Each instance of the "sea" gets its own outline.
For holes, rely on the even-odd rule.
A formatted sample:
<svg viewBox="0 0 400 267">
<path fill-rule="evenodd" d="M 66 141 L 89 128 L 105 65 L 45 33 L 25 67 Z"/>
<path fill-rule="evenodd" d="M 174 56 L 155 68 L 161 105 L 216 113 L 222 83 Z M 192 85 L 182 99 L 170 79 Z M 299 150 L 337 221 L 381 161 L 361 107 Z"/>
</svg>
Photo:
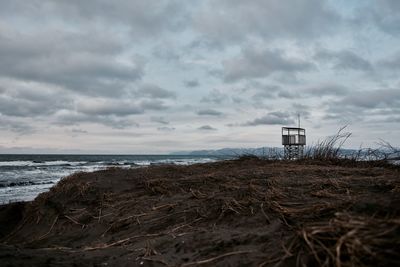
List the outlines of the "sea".
<svg viewBox="0 0 400 267">
<path fill-rule="evenodd" d="M 224 159 L 220 156 L 182 155 L 10 155 L 0 154 L 0 204 L 4 204 L 21 201 L 31 201 L 42 192 L 46 192 L 62 178 L 77 172 L 91 172 L 104 169 L 111 167 L 130 168 L 139 168 L 152 165 L 165 164 L 187 165 L 191 164 L 212 162 Z"/>
</svg>

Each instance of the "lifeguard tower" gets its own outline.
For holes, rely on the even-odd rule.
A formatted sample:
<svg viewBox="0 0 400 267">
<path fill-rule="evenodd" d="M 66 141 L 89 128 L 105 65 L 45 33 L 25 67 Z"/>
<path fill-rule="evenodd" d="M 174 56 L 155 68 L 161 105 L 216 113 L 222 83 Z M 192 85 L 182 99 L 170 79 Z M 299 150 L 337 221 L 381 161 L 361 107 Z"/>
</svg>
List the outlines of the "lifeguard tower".
<svg viewBox="0 0 400 267">
<path fill-rule="evenodd" d="M 284 159 L 298 159 L 302 157 L 303 157 L 304 149 L 305 144 L 306 146 L 306 137 L 305 130 L 304 128 L 300 128 L 300 124 L 299 122 L 299 127 L 282 127 L 282 144 L 284 147 Z M 300 118 L 299 121 L 300 123 Z"/>
</svg>

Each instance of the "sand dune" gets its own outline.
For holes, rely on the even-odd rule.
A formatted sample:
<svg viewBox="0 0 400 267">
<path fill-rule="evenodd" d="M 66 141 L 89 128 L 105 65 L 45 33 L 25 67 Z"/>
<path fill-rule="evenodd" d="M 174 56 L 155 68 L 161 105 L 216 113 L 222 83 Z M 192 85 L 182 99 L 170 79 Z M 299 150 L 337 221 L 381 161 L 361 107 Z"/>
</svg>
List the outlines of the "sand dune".
<svg viewBox="0 0 400 267">
<path fill-rule="evenodd" d="M 394 266 L 400 264 L 400 257 L 396 249 L 400 244 L 400 167 L 368 162 L 357 163 L 344 161 L 334 163 L 310 161 L 300 162 L 268 161 L 249 157 L 236 160 L 186 166 L 165 165 L 134 169 L 112 169 L 90 173 L 75 174 L 62 180 L 48 192 L 42 194 L 32 202 L 24 204 L 16 203 L 0 207 L 0 262 L 5 266 L 230 266 L 308 266 L 325 264 L 329 266 Z"/>
</svg>

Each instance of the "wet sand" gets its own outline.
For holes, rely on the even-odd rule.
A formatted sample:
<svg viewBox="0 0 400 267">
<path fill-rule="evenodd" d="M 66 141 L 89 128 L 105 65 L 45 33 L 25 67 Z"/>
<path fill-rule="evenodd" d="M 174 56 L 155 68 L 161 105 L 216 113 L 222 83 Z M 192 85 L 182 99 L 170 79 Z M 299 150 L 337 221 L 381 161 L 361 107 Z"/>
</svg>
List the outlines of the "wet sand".
<svg viewBox="0 0 400 267">
<path fill-rule="evenodd" d="M 319 266 L 324 264 L 328 266 L 395 266 L 400 264 L 400 255 L 396 249 L 400 246 L 400 168 L 384 164 L 367 162 L 358 163 L 343 161 L 333 163 L 312 161 L 296 162 L 270 161 L 250 157 L 237 160 L 187 166 L 164 165 L 135 169 L 120 169 L 116 168 L 90 173 L 80 173 L 63 179 L 48 192 L 40 195 L 32 202 L 11 204 L 0 207 L 0 266 Z"/>
</svg>

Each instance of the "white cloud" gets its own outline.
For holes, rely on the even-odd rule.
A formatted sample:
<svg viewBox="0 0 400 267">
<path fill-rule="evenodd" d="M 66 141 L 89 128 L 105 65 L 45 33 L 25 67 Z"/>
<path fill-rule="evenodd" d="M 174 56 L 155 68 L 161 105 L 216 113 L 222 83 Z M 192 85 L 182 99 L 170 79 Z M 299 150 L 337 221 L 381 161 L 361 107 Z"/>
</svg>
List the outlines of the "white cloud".
<svg viewBox="0 0 400 267">
<path fill-rule="evenodd" d="M 260 49 L 252 47 L 244 49 L 238 57 L 224 61 L 223 63 L 224 69 L 224 79 L 228 82 L 234 82 L 243 79 L 260 78 L 267 77 L 275 73 L 295 73 L 309 71 L 314 67 L 312 63 L 304 61 L 304 60 L 286 56 L 282 51 L 276 50 L 274 51 L 266 49 Z"/>
</svg>

